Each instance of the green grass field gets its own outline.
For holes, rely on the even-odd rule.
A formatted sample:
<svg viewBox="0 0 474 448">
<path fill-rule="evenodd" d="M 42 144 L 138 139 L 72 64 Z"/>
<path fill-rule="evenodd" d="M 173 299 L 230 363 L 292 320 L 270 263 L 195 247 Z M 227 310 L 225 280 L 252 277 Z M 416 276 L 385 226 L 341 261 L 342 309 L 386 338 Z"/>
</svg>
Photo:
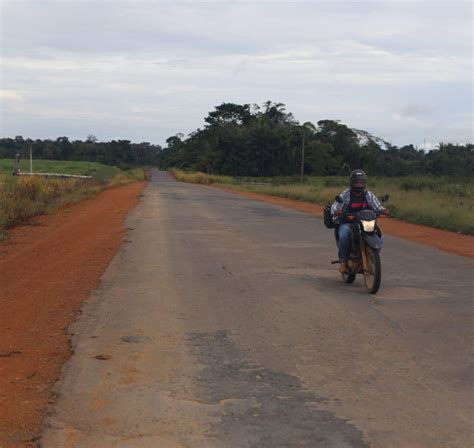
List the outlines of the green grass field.
<svg viewBox="0 0 474 448">
<path fill-rule="evenodd" d="M 119 168 L 94 162 L 70 161 L 38 160 L 33 160 L 33 172 L 40 173 L 54 173 L 80 175 L 89 175 L 99 180 L 107 180 L 122 172 Z M 14 161 L 11 159 L 0 159 L 0 174 L 11 174 L 14 169 Z M 29 172 L 29 160 L 21 160 L 20 165 L 21 171 L 25 172 Z"/>
<path fill-rule="evenodd" d="M 407 221 L 447 230 L 469 234 L 474 234 L 474 179 L 470 178 L 465 179 L 445 177 L 416 176 L 399 178 L 379 177 L 369 178 L 368 188 L 380 198 L 386 193 L 390 194 L 390 199 L 386 204 L 390 209 L 394 217 Z M 344 177 L 306 177 L 301 184 L 299 177 L 254 178 L 231 178 L 227 176 L 217 176 L 207 177 L 202 173 L 187 173 L 175 170 L 173 173 L 178 180 L 206 184 L 222 184 L 233 189 L 271 195 L 302 201 L 325 205 L 334 201 L 334 197 L 347 187 L 348 179 Z"/>
</svg>

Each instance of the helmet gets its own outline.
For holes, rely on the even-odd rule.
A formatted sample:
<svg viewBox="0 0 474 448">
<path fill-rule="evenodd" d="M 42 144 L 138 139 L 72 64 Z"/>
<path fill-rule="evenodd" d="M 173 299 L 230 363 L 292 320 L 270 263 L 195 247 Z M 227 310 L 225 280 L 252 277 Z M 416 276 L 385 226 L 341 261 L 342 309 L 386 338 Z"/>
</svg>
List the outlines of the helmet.
<svg viewBox="0 0 474 448">
<path fill-rule="evenodd" d="M 366 186 L 367 176 L 365 172 L 361 170 L 355 170 L 351 172 L 350 179 L 350 185 L 351 189 L 357 192 L 362 192 L 364 191 Z"/>
</svg>

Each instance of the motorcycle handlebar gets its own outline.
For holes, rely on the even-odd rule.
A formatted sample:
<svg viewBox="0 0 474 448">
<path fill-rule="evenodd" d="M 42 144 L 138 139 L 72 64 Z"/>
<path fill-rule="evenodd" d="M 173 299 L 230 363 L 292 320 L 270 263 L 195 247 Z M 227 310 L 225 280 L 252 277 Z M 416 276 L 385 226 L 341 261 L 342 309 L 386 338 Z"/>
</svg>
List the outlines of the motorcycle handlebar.
<svg viewBox="0 0 474 448">
<path fill-rule="evenodd" d="M 357 216 L 353 214 L 346 211 L 341 211 L 343 212 L 339 215 L 335 215 L 337 216 L 346 218 L 351 221 L 356 219 L 357 217 Z M 389 215 L 386 215 L 383 211 L 381 212 L 375 212 L 377 218 L 383 218 Z"/>
</svg>

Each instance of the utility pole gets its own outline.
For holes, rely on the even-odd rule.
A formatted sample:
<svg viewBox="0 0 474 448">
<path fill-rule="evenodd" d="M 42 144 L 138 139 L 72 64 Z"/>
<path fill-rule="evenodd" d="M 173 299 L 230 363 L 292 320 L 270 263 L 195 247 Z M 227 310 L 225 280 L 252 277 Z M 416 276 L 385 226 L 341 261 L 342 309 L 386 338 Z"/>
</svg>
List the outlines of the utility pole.
<svg viewBox="0 0 474 448">
<path fill-rule="evenodd" d="M 305 132 L 303 128 L 302 137 L 302 153 L 301 166 L 301 170 L 300 179 L 301 183 L 303 183 L 304 171 L 304 166 L 305 148 Z"/>
<path fill-rule="evenodd" d="M 18 153 L 16 153 L 15 158 L 15 163 L 14 171 L 13 175 L 18 175 L 20 172 L 20 154 Z"/>
<path fill-rule="evenodd" d="M 32 154 L 32 143 L 30 143 L 30 173 L 33 173 L 33 169 Z"/>
</svg>

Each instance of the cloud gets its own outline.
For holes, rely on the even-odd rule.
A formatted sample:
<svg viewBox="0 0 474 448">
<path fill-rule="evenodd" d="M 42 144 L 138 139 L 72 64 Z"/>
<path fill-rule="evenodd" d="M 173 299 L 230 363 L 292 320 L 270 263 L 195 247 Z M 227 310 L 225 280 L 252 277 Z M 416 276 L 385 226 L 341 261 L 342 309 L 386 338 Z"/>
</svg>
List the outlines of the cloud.
<svg viewBox="0 0 474 448">
<path fill-rule="evenodd" d="M 1 100 L 12 101 L 21 101 L 23 100 L 23 96 L 19 91 L 11 90 L 4 90 L 0 89 L 0 98 Z"/>
<path fill-rule="evenodd" d="M 420 115 L 426 115 L 430 114 L 435 110 L 434 106 L 418 104 L 407 104 L 399 111 L 399 116 L 404 117 L 414 117 Z"/>
<path fill-rule="evenodd" d="M 102 139 L 121 137 L 163 143 L 169 135 L 181 131 L 186 134 L 201 126 L 208 111 L 222 102 L 260 103 L 268 99 L 284 102 L 300 121 L 315 121 L 326 118 L 336 118 L 398 144 L 412 141 L 461 139 L 468 141 L 471 134 L 472 108 L 471 6 L 465 3 L 439 3 L 333 2 L 297 3 L 275 2 L 215 2 L 211 3 L 126 1 L 114 2 L 69 1 L 7 1 L 2 4 L 2 43 L 1 88 L 7 92 L 22 92 L 17 99 L 3 97 L 1 135 L 41 133 L 50 136 L 60 128 L 62 136 L 82 137 L 92 132 Z M 456 129 L 447 125 L 453 121 L 458 123 Z M 22 32 L 18 34 L 18 23 L 22 23 Z"/>
<path fill-rule="evenodd" d="M 420 144 L 414 146 L 417 146 L 419 150 L 420 149 L 424 150 L 426 152 L 437 148 L 439 144 L 439 142 L 430 142 L 424 141 Z"/>
</svg>

